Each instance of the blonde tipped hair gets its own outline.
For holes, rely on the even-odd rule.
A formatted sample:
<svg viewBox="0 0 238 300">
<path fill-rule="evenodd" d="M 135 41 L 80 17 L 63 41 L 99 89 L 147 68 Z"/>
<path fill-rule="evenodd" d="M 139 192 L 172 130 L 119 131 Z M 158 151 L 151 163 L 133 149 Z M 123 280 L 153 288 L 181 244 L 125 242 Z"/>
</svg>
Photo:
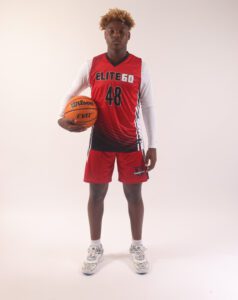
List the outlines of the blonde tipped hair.
<svg viewBox="0 0 238 300">
<path fill-rule="evenodd" d="M 105 15 L 101 17 L 100 22 L 100 28 L 101 30 L 105 30 L 105 29 L 110 22 L 115 21 L 121 21 L 121 22 L 129 27 L 129 30 L 136 25 L 135 24 L 135 23 L 129 12 L 125 11 L 127 10 L 123 10 L 116 8 L 112 9 L 109 9 L 109 10 Z"/>
</svg>

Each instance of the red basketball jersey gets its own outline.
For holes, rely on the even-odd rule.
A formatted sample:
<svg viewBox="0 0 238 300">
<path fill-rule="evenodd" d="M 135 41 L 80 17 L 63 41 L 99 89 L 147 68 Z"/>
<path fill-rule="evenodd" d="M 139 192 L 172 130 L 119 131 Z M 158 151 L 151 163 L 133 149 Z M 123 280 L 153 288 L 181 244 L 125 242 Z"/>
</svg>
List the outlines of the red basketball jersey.
<svg viewBox="0 0 238 300">
<path fill-rule="evenodd" d="M 120 152 L 129 152 L 136 151 L 141 149 L 142 140 L 140 132 L 140 128 L 138 123 L 139 117 L 139 109 L 140 103 L 139 99 L 141 79 L 141 73 L 142 59 L 128 53 L 124 60 L 117 65 L 113 65 L 109 60 L 105 53 L 93 58 L 92 64 L 89 75 L 89 79 L 91 88 L 91 96 L 97 104 L 98 110 L 98 118 L 92 130 L 90 145 L 93 150 Z"/>
</svg>

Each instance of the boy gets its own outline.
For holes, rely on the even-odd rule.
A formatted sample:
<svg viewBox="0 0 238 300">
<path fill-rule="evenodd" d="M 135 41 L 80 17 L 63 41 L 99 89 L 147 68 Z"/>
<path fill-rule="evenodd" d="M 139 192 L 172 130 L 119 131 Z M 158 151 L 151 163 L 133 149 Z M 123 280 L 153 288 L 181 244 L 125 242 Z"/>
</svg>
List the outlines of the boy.
<svg viewBox="0 0 238 300">
<path fill-rule="evenodd" d="M 119 179 L 123 184 L 123 189 L 127 200 L 132 234 L 132 243 L 129 251 L 137 273 L 143 274 L 148 272 L 149 264 L 144 252 L 145 248 L 142 243 L 142 228 L 144 208 L 141 192 L 142 183 L 148 180 L 148 171 L 152 170 L 156 163 L 156 144 L 155 119 L 150 80 L 145 63 L 140 59 L 127 51 L 127 44 L 130 38 L 130 30 L 135 24 L 133 19 L 127 11 L 118 9 L 110 9 L 107 14 L 101 17 L 100 26 L 104 33 L 107 46 L 107 52 L 99 55 L 88 61 L 81 67 L 78 77 L 74 83 L 62 106 L 60 118 L 57 124 L 69 131 L 78 132 L 86 130 L 81 126 L 77 125 L 63 117 L 64 107 L 70 98 L 81 93 L 87 87 L 91 87 L 91 97 L 96 102 L 99 112 L 97 121 L 92 129 L 89 150 L 85 170 L 84 181 L 89 183 L 90 191 L 88 206 L 88 211 L 91 239 L 91 244 L 88 249 L 88 255 L 82 269 L 83 274 L 93 274 L 96 270 L 97 266 L 103 255 L 103 248 L 100 240 L 104 201 L 112 175 L 115 161 L 117 161 L 119 175 Z M 142 106 L 142 112 L 148 137 L 148 149 L 145 156 L 140 126 L 139 110 Z"/>
</svg>

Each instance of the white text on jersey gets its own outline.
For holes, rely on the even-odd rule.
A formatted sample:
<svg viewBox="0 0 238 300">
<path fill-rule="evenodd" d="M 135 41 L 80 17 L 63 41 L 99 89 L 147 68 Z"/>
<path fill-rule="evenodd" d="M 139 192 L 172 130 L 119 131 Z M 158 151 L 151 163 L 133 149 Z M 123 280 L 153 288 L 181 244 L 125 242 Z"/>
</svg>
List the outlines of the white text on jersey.
<svg viewBox="0 0 238 300">
<path fill-rule="evenodd" d="M 134 75 L 127 74 L 123 74 L 118 72 L 97 72 L 95 78 L 97 80 L 114 80 L 126 82 L 131 83 L 135 82 L 134 81 Z"/>
</svg>

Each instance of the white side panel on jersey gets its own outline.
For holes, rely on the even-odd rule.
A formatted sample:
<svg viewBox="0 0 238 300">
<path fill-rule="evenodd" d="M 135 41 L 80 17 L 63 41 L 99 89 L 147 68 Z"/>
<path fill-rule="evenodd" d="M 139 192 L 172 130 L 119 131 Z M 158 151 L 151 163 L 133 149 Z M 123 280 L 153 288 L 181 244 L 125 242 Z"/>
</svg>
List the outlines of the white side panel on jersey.
<svg viewBox="0 0 238 300">
<path fill-rule="evenodd" d="M 136 134 L 136 138 L 137 142 L 139 139 L 140 143 L 137 144 L 137 150 L 143 150 L 144 148 L 144 143 L 143 139 L 142 130 L 140 114 L 140 110 L 141 106 L 139 96 L 138 94 L 138 100 L 136 109 L 135 114 L 135 120 Z"/>
</svg>

